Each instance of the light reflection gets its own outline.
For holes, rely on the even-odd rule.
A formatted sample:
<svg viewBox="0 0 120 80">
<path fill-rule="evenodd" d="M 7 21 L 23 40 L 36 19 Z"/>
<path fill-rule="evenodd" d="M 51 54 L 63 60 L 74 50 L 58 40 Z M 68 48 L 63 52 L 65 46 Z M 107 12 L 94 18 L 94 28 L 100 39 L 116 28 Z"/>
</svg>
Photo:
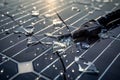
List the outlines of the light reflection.
<svg viewBox="0 0 120 80">
<path fill-rule="evenodd" d="M 45 0 L 46 5 L 49 5 L 48 10 L 49 12 L 54 13 L 53 9 L 57 7 L 57 1 L 55 0 Z"/>
</svg>

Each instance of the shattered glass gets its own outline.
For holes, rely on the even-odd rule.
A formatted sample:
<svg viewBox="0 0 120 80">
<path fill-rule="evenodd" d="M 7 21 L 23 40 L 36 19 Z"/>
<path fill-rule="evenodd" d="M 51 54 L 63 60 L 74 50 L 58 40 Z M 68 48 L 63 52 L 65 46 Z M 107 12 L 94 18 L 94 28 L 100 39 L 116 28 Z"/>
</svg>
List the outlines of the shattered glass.
<svg viewBox="0 0 120 80">
<path fill-rule="evenodd" d="M 59 35 L 54 35 L 50 33 L 45 33 L 44 35 L 51 38 L 56 38 L 57 39 Z"/>
<path fill-rule="evenodd" d="M 58 19 L 54 19 L 53 21 L 53 25 L 56 27 L 62 27 L 63 25 L 62 21 Z"/>
<path fill-rule="evenodd" d="M 94 73 L 98 74 L 99 72 L 95 65 L 96 64 L 91 63 L 93 62 L 88 62 L 84 59 L 80 59 L 79 57 L 75 57 L 74 61 L 77 63 L 78 67 L 80 72 L 90 73 Z"/>
<path fill-rule="evenodd" d="M 14 30 L 14 33 L 22 33 L 26 35 L 29 35 L 33 34 L 34 31 L 34 27 L 33 26 L 29 26 L 25 27 L 21 26 L 19 27 Z"/>
<path fill-rule="evenodd" d="M 27 45 L 36 44 L 38 41 L 38 39 L 32 36 L 30 37 L 28 37 L 27 40 Z"/>
<path fill-rule="evenodd" d="M 59 52 L 57 53 L 59 53 L 64 51 L 67 46 L 68 45 L 63 44 L 65 43 L 56 42 L 58 41 L 53 41 L 53 53 Z"/>
<path fill-rule="evenodd" d="M 106 33 L 101 33 L 100 32 L 99 37 L 103 39 L 108 39 L 109 37 L 110 36 Z"/>
<path fill-rule="evenodd" d="M 72 11 L 75 11 L 80 12 L 80 9 L 77 7 L 72 7 Z"/>
<path fill-rule="evenodd" d="M 39 14 L 39 9 L 38 11 L 36 7 L 33 7 L 32 14 L 30 14 L 34 17 L 38 17 L 40 13 Z"/>
<path fill-rule="evenodd" d="M 91 46 L 85 42 L 81 42 L 81 48 L 83 49 L 87 49 Z"/>
</svg>

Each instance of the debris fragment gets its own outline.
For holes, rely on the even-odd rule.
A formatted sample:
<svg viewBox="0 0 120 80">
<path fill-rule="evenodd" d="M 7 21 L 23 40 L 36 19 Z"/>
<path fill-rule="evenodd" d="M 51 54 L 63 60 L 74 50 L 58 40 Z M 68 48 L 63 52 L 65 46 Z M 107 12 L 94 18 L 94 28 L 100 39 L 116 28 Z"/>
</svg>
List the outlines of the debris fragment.
<svg viewBox="0 0 120 80">
<path fill-rule="evenodd" d="M 63 26 L 62 21 L 58 19 L 54 19 L 53 21 L 53 25 L 56 27 L 62 27 Z"/>
<path fill-rule="evenodd" d="M 22 26 L 17 28 L 14 30 L 14 33 L 21 33 L 27 35 L 32 35 L 34 31 L 34 27 L 33 26 L 29 26 L 25 27 Z"/>
<path fill-rule="evenodd" d="M 59 52 L 57 53 L 59 53 L 64 51 L 67 46 L 65 44 L 55 41 L 53 41 L 53 53 Z"/>
<path fill-rule="evenodd" d="M 77 64 L 80 72 L 89 73 L 93 73 L 98 74 L 99 72 L 95 65 L 96 64 L 91 63 L 93 62 L 88 61 L 88 62 L 83 59 L 79 60 L 81 59 L 79 57 L 75 57 L 75 60 L 74 60 Z"/>
<path fill-rule="evenodd" d="M 72 7 L 72 11 L 75 11 L 80 12 L 80 9 L 77 7 Z"/>
<path fill-rule="evenodd" d="M 32 14 L 33 17 L 38 17 L 40 13 L 39 14 L 39 9 L 38 11 L 36 7 L 33 7 Z"/>
</svg>

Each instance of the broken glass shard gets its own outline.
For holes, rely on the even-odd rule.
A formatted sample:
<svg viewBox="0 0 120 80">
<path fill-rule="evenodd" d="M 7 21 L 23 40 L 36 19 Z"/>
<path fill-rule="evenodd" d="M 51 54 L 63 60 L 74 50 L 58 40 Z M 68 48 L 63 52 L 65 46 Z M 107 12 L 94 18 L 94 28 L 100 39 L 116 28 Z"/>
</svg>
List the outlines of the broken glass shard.
<svg viewBox="0 0 120 80">
<path fill-rule="evenodd" d="M 96 68 L 95 64 L 91 63 L 93 62 L 88 62 L 86 63 L 85 61 L 84 65 L 85 64 L 89 67 L 85 68 L 87 69 L 87 72 L 94 73 L 99 73 L 98 69 Z"/>
<path fill-rule="evenodd" d="M 30 37 L 28 37 L 27 40 L 27 45 L 35 44 L 39 42 L 38 39 L 32 36 Z"/>
<path fill-rule="evenodd" d="M 81 52 L 81 46 L 79 41 L 77 44 L 76 42 L 76 46 L 78 50 L 77 52 L 79 52 L 77 53 Z"/>
<path fill-rule="evenodd" d="M 23 26 L 19 27 L 14 30 L 14 33 L 22 33 L 26 35 L 30 35 L 33 34 L 34 30 L 34 27 L 32 26 L 28 26 L 24 28 Z"/>
<path fill-rule="evenodd" d="M 33 10 L 32 13 L 33 18 L 34 17 L 38 17 L 39 15 L 39 11 Z"/>
<path fill-rule="evenodd" d="M 35 8 L 37 7 L 33 7 L 32 14 L 33 17 L 38 17 L 40 13 L 38 12 L 40 11 Z"/>
<path fill-rule="evenodd" d="M 72 44 L 72 40 L 71 37 L 67 37 L 69 38 L 64 38 L 60 40 L 61 42 L 68 46 Z"/>
<path fill-rule="evenodd" d="M 87 49 L 91 46 L 85 42 L 82 42 L 81 44 L 81 48 L 83 49 Z"/>
<path fill-rule="evenodd" d="M 79 57 L 75 57 L 74 61 L 76 62 L 79 61 Z"/>
<path fill-rule="evenodd" d="M 90 73 L 94 73 L 98 74 L 99 72 L 95 65 L 96 64 L 92 64 L 94 63 L 88 61 L 88 62 L 83 59 L 78 58 L 80 57 L 75 57 L 75 60 L 74 60 L 77 64 L 80 72 Z"/>
<path fill-rule="evenodd" d="M 59 53 L 64 51 L 67 46 L 65 44 L 55 41 L 53 41 L 53 53 L 59 52 Z"/>
<path fill-rule="evenodd" d="M 80 9 L 77 7 L 72 7 L 72 11 L 75 11 L 80 12 Z"/>
<path fill-rule="evenodd" d="M 58 19 L 54 19 L 53 21 L 53 25 L 56 27 L 62 27 L 63 25 L 62 21 Z"/>
<path fill-rule="evenodd" d="M 106 33 L 100 33 L 99 36 L 101 39 L 108 39 L 109 37 L 110 36 Z"/>
<path fill-rule="evenodd" d="M 44 18 L 51 18 L 52 16 L 52 14 L 46 14 L 45 13 Z"/>
<path fill-rule="evenodd" d="M 58 35 L 54 35 L 50 33 L 45 33 L 45 36 L 52 38 L 58 39 L 57 38 L 60 36 Z"/>
<path fill-rule="evenodd" d="M 21 26 L 17 28 L 14 30 L 14 33 L 23 33 L 24 35 L 25 31 L 23 28 L 25 27 Z"/>
<path fill-rule="evenodd" d="M 24 29 L 27 33 L 28 34 L 32 34 L 34 31 L 34 27 L 32 26 L 28 26 L 25 28 Z"/>
</svg>

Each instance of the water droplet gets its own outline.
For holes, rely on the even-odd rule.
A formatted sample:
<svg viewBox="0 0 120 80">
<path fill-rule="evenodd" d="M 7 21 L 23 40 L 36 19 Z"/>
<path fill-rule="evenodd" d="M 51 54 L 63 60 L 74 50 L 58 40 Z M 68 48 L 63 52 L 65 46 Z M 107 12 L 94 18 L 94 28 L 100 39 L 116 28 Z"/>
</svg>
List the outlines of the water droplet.
<svg viewBox="0 0 120 80">
<path fill-rule="evenodd" d="M 50 59 L 51 60 L 54 58 L 51 56 Z"/>
<path fill-rule="evenodd" d="M 1 74 L 5 71 L 4 70 L 3 68 L 0 72 Z"/>
<path fill-rule="evenodd" d="M 6 15 L 3 14 L 0 16 L 4 17 Z"/>
<path fill-rule="evenodd" d="M 52 66 L 55 67 L 55 65 Z"/>
<path fill-rule="evenodd" d="M 13 43 L 13 41 L 10 41 L 10 43 Z"/>
<path fill-rule="evenodd" d="M 39 63 L 37 63 L 37 66 L 39 66 Z"/>
<path fill-rule="evenodd" d="M 40 50 L 40 48 L 37 48 L 37 50 Z"/>
<path fill-rule="evenodd" d="M 68 62 L 68 60 L 64 61 L 67 62 Z"/>
<path fill-rule="evenodd" d="M 9 14 L 9 12 L 6 12 L 6 14 Z"/>
<path fill-rule="evenodd" d="M 61 75 L 65 74 L 64 73 L 61 69 L 60 74 Z"/>
<path fill-rule="evenodd" d="M 55 67 L 55 71 L 56 70 L 59 68 Z"/>
<path fill-rule="evenodd" d="M 75 71 L 73 68 L 72 70 L 73 74 Z"/>
</svg>

